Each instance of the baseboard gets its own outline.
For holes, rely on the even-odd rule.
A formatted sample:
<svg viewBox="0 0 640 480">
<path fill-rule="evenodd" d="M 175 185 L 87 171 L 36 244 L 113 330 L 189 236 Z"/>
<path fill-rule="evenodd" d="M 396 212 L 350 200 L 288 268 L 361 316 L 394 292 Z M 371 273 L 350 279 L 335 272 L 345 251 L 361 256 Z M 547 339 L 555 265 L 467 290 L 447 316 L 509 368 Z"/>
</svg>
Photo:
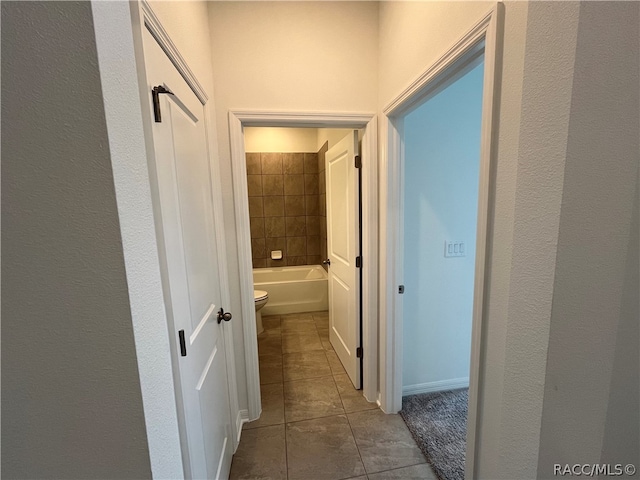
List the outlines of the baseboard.
<svg viewBox="0 0 640 480">
<path fill-rule="evenodd" d="M 243 424 L 249 421 L 248 409 L 239 410 L 237 415 L 236 422 L 236 433 L 237 433 L 236 437 L 237 441 L 234 447 L 234 454 L 239 444 L 242 432 Z"/>
<path fill-rule="evenodd" d="M 463 378 L 458 378 L 425 383 L 406 386 L 403 386 L 402 395 L 404 396 L 425 393 L 427 393 L 465 388 L 469 386 L 469 380 L 468 376 Z"/>
</svg>

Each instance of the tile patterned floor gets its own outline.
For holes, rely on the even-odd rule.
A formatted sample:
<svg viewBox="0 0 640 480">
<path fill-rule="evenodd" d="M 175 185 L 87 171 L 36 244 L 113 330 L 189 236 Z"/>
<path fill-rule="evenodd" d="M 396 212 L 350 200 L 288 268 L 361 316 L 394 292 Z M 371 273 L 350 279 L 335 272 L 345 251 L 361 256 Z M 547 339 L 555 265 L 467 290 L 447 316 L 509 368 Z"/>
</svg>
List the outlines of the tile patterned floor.
<svg viewBox="0 0 640 480">
<path fill-rule="evenodd" d="M 231 479 L 317 480 L 361 479 L 366 480 L 436 480 L 435 476 L 399 415 L 386 415 L 354 389 L 329 341 L 328 312 L 309 313 L 263 317 L 264 332 L 258 338 L 262 403 L 262 414 L 259 420 L 245 424 L 238 450 L 234 456 L 230 475 Z"/>
</svg>

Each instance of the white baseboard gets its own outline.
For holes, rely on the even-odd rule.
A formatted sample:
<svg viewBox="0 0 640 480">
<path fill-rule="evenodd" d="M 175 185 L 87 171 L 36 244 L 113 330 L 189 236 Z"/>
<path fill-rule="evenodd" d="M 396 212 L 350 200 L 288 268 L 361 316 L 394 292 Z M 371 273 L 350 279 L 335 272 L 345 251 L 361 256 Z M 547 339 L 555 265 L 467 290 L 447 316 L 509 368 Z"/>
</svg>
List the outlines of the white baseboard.
<svg viewBox="0 0 640 480">
<path fill-rule="evenodd" d="M 403 386 L 402 395 L 404 396 L 425 393 L 427 393 L 465 388 L 469 386 L 469 377 L 465 377 L 463 378 L 458 378 L 418 384 Z"/>
<path fill-rule="evenodd" d="M 242 431 L 243 424 L 249 421 L 248 409 L 243 410 L 239 410 L 237 415 L 236 422 L 236 437 L 237 441 L 234 447 L 234 454 L 240 442 Z"/>
</svg>

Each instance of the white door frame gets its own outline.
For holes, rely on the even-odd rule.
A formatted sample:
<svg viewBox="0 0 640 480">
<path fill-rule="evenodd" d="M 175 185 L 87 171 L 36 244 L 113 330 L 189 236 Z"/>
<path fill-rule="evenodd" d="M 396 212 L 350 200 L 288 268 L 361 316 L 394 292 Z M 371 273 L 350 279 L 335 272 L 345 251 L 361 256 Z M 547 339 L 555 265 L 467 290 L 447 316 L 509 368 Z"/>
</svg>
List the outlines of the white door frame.
<svg viewBox="0 0 640 480">
<path fill-rule="evenodd" d="M 492 174 L 492 159 L 496 154 L 495 133 L 496 101 L 498 97 L 496 81 L 498 50 L 498 37 L 501 27 L 502 6 L 498 4 L 488 12 L 440 58 L 430 66 L 407 88 L 384 108 L 382 143 L 381 168 L 381 226 L 380 243 L 381 247 L 380 284 L 381 339 L 380 344 L 380 405 L 385 412 L 396 413 L 402 408 L 402 377 L 403 337 L 401 300 L 397 289 L 402 282 L 402 225 L 403 215 L 402 186 L 403 182 L 404 148 L 402 136 L 402 121 L 405 115 L 420 102 L 439 79 L 443 73 L 484 40 L 484 60 L 485 64 L 483 92 L 480 157 L 480 175 L 478 207 L 470 377 L 469 382 L 469 406 L 467 426 L 467 443 L 465 479 L 475 478 L 476 437 L 478 425 L 478 409 L 481 363 L 484 357 L 482 331 L 484 320 L 486 266 L 488 232 L 492 207 L 490 203 L 490 193 L 493 187 Z"/>
<path fill-rule="evenodd" d="M 257 338 L 253 289 L 251 242 L 248 202 L 248 195 L 244 135 L 243 127 L 278 127 L 345 128 L 364 129 L 362 152 L 362 192 L 363 214 L 362 219 L 363 245 L 361 254 L 363 258 L 362 310 L 363 326 L 363 395 L 370 401 L 377 401 L 378 380 L 377 334 L 378 314 L 377 240 L 378 236 L 377 181 L 377 119 L 375 114 L 284 112 L 240 110 L 230 110 L 229 118 L 234 199 L 238 248 L 239 271 L 246 367 L 247 372 L 248 409 L 249 421 L 259 418 L 261 408 Z"/>
</svg>

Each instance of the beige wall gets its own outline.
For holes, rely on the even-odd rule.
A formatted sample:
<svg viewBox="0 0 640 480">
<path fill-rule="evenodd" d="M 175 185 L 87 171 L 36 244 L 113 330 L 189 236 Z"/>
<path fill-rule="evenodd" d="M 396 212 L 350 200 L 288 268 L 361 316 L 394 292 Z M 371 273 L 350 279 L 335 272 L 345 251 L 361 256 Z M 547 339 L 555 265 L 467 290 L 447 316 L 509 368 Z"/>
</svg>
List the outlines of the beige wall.
<svg viewBox="0 0 640 480">
<path fill-rule="evenodd" d="M 207 92 L 211 100 L 213 93 L 213 79 L 211 55 L 211 47 L 209 37 L 209 29 L 207 1 L 197 1 L 183 0 L 179 1 L 151 0 L 150 3 L 153 10 L 193 72 Z"/>
<path fill-rule="evenodd" d="M 375 112 L 377 107 L 377 83 L 378 5 L 373 2 L 266 2 L 209 2 L 209 12 L 218 131 L 223 189 L 230 286 L 232 293 L 232 311 L 240 326 L 242 320 L 239 292 L 239 273 L 238 269 L 228 123 L 229 109 L 353 112 Z M 241 391 L 246 382 L 242 330 L 236 327 L 235 332 L 240 409 L 247 409 L 246 389 Z"/>
<path fill-rule="evenodd" d="M 585 2 L 579 6 L 575 56 L 575 72 L 569 97 L 570 113 L 564 153 L 564 176 L 555 261 L 555 271 L 541 431 L 538 478 L 552 478 L 554 464 L 604 462 L 639 465 L 640 455 L 639 343 L 638 224 L 638 169 L 640 162 L 640 66 L 639 44 L 640 4 L 633 2 Z M 538 68 L 535 82 L 540 81 Z"/>
<path fill-rule="evenodd" d="M 91 7 L 89 2 L 2 2 L 2 362 L 2 475 L 7 478 L 148 478 L 152 477 L 124 257 L 106 124 Z"/>
<path fill-rule="evenodd" d="M 319 148 L 317 146 L 319 130 L 314 128 L 294 128 L 272 127 L 244 127 L 245 147 L 245 152 L 270 152 L 275 153 L 316 152 Z"/>
</svg>

